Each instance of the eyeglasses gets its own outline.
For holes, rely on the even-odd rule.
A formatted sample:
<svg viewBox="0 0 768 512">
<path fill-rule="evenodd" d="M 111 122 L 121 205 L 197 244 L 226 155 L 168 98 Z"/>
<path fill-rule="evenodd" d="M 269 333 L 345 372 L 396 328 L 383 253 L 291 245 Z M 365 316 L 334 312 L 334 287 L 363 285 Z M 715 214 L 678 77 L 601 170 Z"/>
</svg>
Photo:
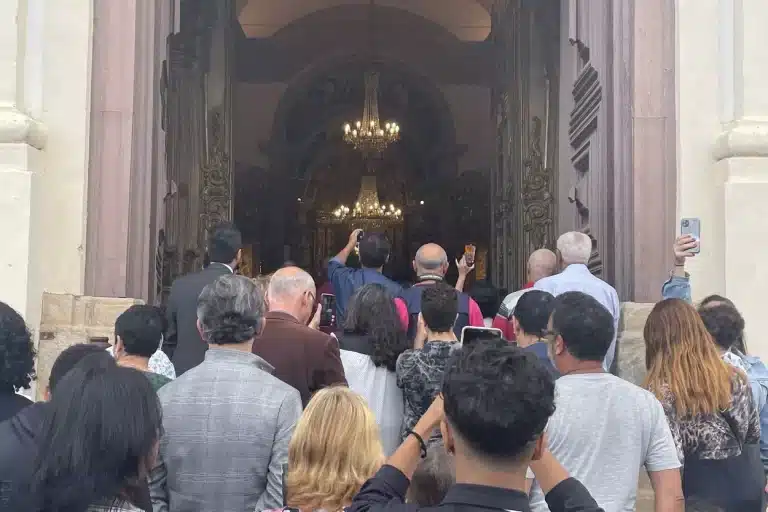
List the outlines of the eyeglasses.
<svg viewBox="0 0 768 512">
<path fill-rule="evenodd" d="M 545 330 L 542 334 L 543 338 L 550 342 L 554 341 L 560 334 L 559 332 L 552 330 Z"/>
</svg>

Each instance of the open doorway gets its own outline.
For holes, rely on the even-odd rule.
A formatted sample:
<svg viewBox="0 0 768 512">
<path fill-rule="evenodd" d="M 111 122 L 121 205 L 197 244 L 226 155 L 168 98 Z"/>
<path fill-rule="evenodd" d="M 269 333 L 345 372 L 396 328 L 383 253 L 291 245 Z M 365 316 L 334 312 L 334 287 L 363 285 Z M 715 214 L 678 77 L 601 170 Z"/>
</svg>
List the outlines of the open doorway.
<svg viewBox="0 0 768 512">
<path fill-rule="evenodd" d="M 390 210 L 400 211 L 398 222 L 387 222 L 376 230 L 389 232 L 395 250 L 385 272 L 395 279 L 407 281 L 412 277 L 410 263 L 418 246 L 431 241 L 444 246 L 450 257 L 458 256 L 467 242 L 478 246 L 476 279 L 491 281 L 498 288 L 516 288 L 525 282 L 525 263 L 531 251 L 552 244 L 558 215 L 578 208 L 570 205 L 558 213 L 555 202 L 566 197 L 557 183 L 560 88 L 561 41 L 561 0 L 493 2 L 489 0 L 236 0 L 214 4 L 200 0 L 185 0 L 181 5 L 181 31 L 171 37 L 168 77 L 167 167 L 171 191 L 166 200 L 162 292 L 175 276 L 202 265 L 207 230 L 218 221 L 232 219 L 243 232 L 248 255 L 245 274 L 269 273 L 290 260 L 319 276 L 326 260 L 342 248 L 352 228 L 377 225 L 333 217 L 342 206 L 353 209 L 363 188 Z M 399 138 L 376 155 L 361 152 L 343 139 L 347 123 L 354 130 L 368 98 L 365 76 L 378 76 L 377 99 L 381 130 L 389 120 L 399 124 Z M 592 225 L 589 217 L 580 213 L 567 222 L 580 229 Z M 579 131 L 579 141 L 588 140 L 590 134 Z"/>
<path fill-rule="evenodd" d="M 450 255 L 460 253 L 465 243 L 475 243 L 480 251 L 478 278 L 485 279 L 491 247 L 492 214 L 491 179 L 497 160 L 497 122 L 494 116 L 494 90 L 498 72 L 498 53 L 491 38 L 491 3 L 474 0 L 312 0 L 293 2 L 274 0 L 248 0 L 237 17 L 245 37 L 236 48 L 237 79 L 233 86 L 234 221 L 244 233 L 248 257 L 245 271 L 254 274 L 270 272 L 290 260 L 318 275 L 327 259 L 344 247 L 351 229 L 373 224 L 333 216 L 339 208 L 353 207 L 361 193 L 370 193 L 373 181 L 381 205 L 403 212 L 398 222 L 387 222 L 378 229 L 389 233 L 394 252 L 384 272 L 402 282 L 411 278 L 411 261 L 418 246 L 431 240 L 442 245 Z M 343 140 L 343 127 L 362 118 L 366 96 L 366 73 L 378 74 L 376 97 L 382 129 L 391 120 L 401 127 L 399 139 L 377 155 L 365 154 Z"/>
</svg>

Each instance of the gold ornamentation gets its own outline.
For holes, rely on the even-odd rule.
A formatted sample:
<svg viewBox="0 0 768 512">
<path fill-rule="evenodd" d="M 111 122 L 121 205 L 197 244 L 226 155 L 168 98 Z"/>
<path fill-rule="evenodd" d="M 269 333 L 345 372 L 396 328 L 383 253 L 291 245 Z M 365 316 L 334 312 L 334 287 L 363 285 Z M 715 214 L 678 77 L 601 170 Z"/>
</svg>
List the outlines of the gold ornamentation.
<svg viewBox="0 0 768 512">
<path fill-rule="evenodd" d="M 553 196 L 551 190 L 553 179 L 553 173 L 551 169 L 545 168 L 541 144 L 543 121 L 538 117 L 533 117 L 529 148 L 529 158 L 525 163 L 522 181 L 523 215 L 523 228 L 529 235 L 529 251 L 552 245 L 552 232 L 554 212 Z"/>
<path fill-rule="evenodd" d="M 200 191 L 201 203 L 201 211 L 198 238 L 201 247 L 205 245 L 210 228 L 220 223 L 231 220 L 231 181 L 232 177 L 229 154 L 226 150 L 224 117 L 220 111 L 213 111 L 211 115 L 210 138 L 208 161 L 201 171 Z"/>
</svg>

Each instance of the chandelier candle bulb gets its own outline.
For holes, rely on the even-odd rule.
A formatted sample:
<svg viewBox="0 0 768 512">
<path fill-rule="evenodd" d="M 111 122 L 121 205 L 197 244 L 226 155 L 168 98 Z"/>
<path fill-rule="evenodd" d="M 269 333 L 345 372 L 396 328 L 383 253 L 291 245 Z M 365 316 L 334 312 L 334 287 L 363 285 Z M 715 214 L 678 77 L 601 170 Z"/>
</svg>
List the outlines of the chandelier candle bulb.
<svg viewBox="0 0 768 512">
<path fill-rule="evenodd" d="M 362 119 L 355 121 L 354 125 L 358 130 L 353 129 L 349 122 L 343 126 L 343 140 L 365 154 L 371 154 L 380 153 L 391 144 L 399 140 L 399 126 L 393 121 L 387 122 L 382 129 L 379 116 L 378 95 L 379 76 L 377 72 L 367 72 L 365 76 L 365 98 Z"/>
</svg>

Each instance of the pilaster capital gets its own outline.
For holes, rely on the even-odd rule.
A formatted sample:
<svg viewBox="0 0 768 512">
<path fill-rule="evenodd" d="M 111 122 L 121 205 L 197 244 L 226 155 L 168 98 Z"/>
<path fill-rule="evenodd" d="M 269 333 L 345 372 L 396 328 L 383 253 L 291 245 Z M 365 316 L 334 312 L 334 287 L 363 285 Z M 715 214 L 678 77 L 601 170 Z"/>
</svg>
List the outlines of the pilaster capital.
<svg viewBox="0 0 768 512">
<path fill-rule="evenodd" d="M 752 117 L 740 119 L 726 125 L 724 130 L 717 138 L 714 145 L 713 155 L 716 161 L 737 157 L 768 157 L 768 117 Z"/>
<path fill-rule="evenodd" d="M 0 143 L 24 143 L 40 150 L 44 148 L 47 138 L 47 130 L 44 124 L 34 119 L 12 106 L 0 106 Z"/>
</svg>

